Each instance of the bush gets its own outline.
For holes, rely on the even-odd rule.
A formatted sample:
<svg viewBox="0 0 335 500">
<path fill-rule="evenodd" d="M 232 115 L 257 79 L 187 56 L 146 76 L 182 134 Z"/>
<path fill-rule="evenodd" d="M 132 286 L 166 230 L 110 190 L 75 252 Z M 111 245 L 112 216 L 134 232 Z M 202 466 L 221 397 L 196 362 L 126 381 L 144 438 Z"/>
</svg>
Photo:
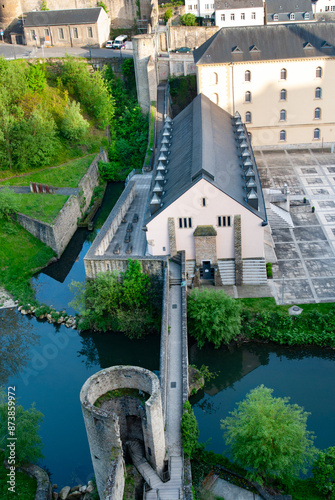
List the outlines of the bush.
<svg viewBox="0 0 335 500">
<path fill-rule="evenodd" d="M 203 347 L 206 341 L 213 343 L 215 348 L 219 348 L 222 343 L 228 343 L 240 333 L 241 315 L 241 307 L 239 302 L 229 296 L 221 290 L 211 290 L 205 288 L 192 290 L 188 300 L 188 330 L 191 335 L 196 338 L 199 348 Z"/>
<path fill-rule="evenodd" d="M 273 263 L 266 263 L 267 278 L 271 278 L 273 277 L 272 264 Z"/>
<path fill-rule="evenodd" d="M 183 408 L 184 410 L 182 418 L 181 427 L 182 441 L 183 445 L 184 453 L 191 458 L 192 458 L 195 451 L 198 445 L 199 431 L 198 424 L 191 405 L 189 401 L 185 401 Z"/>
<path fill-rule="evenodd" d="M 272 390 L 261 385 L 250 391 L 244 400 L 237 404 L 237 408 L 225 419 L 221 421 L 221 426 L 224 430 L 224 438 L 226 443 L 230 448 L 233 458 L 239 465 L 248 469 L 250 478 L 261 483 L 265 480 L 278 478 L 289 484 L 292 479 L 299 476 L 300 472 L 306 472 L 306 466 L 310 464 L 316 451 L 313 445 L 314 435 L 307 430 L 307 418 L 309 414 L 296 404 L 289 404 L 289 398 L 272 398 Z"/>
<path fill-rule="evenodd" d="M 329 448 L 319 453 L 318 457 L 313 466 L 313 481 L 316 489 L 321 493 L 326 495 L 327 499 L 331 500 L 335 499 L 335 447 L 329 447 Z"/>
<path fill-rule="evenodd" d="M 195 15 L 190 13 L 186 13 L 180 17 L 180 21 L 182 25 L 189 26 L 195 26 L 197 25 L 196 21 L 196 17 Z"/>
<path fill-rule="evenodd" d="M 18 212 L 18 200 L 16 194 L 12 190 L 7 187 L 5 187 L 0 190 L 0 219 L 3 218 L 9 219 L 10 216 Z"/>
<path fill-rule="evenodd" d="M 169 8 L 165 11 L 164 16 L 164 21 L 166 25 L 168 21 L 171 17 L 172 17 L 173 13 L 172 9 L 170 8 Z"/>
<path fill-rule="evenodd" d="M 84 119 L 81 113 L 80 107 L 80 103 L 73 101 L 71 101 L 65 109 L 64 114 L 64 118 L 61 127 L 61 131 L 64 137 L 71 142 L 79 142 L 83 140 L 89 128 L 89 124 L 87 120 Z"/>
</svg>

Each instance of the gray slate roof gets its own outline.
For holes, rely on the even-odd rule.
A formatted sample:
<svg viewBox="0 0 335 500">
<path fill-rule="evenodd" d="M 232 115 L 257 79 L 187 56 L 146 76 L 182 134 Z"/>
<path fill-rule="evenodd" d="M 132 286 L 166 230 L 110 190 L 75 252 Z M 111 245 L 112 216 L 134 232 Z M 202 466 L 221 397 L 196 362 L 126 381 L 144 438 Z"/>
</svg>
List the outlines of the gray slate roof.
<svg viewBox="0 0 335 500">
<path fill-rule="evenodd" d="M 311 0 L 266 0 L 266 11 L 269 13 L 289 13 L 294 12 L 292 13 L 301 12 L 312 12 Z"/>
<path fill-rule="evenodd" d="M 248 8 L 259 7 L 263 7 L 263 0 L 216 0 L 215 3 L 215 9 L 218 10 L 244 9 Z"/>
<path fill-rule="evenodd" d="M 329 22 L 284 25 L 231 28 L 223 28 L 192 53 L 196 64 L 209 64 L 235 62 L 271 60 L 313 57 L 324 57 L 335 56 L 335 48 L 333 44 L 335 39 L 335 23 Z M 249 51 L 255 45 L 260 51 Z M 330 44 L 330 48 L 322 47 L 325 43 Z M 313 48 L 304 48 L 309 43 Z"/>
<path fill-rule="evenodd" d="M 256 175 L 257 192 L 259 200 L 259 211 L 252 208 L 245 200 L 246 195 L 245 182 L 242 177 L 244 171 L 242 169 L 231 115 L 215 104 L 203 94 L 199 94 L 179 115 L 173 119 L 171 152 L 168 158 L 167 173 L 164 178 L 168 181 L 164 184 L 165 193 L 161 199 L 163 205 L 151 216 L 149 205 L 144 223 L 149 222 L 194 185 L 203 178 L 265 221 L 266 221 L 266 214 L 262 191 L 257 169 L 253 155 L 251 159 L 254 163 L 253 169 Z M 150 204 L 153 194 L 152 190 L 155 183 L 156 172 L 154 171 L 153 179 L 148 202 Z M 157 167 L 159 152 L 156 158 Z M 161 148 L 158 144 L 158 153 Z"/>
<path fill-rule="evenodd" d="M 103 9 L 100 7 L 95 8 L 75 9 L 31 12 L 27 13 L 24 24 L 25 27 L 52 26 L 74 24 L 92 24 L 96 23 L 100 14 Z"/>
</svg>

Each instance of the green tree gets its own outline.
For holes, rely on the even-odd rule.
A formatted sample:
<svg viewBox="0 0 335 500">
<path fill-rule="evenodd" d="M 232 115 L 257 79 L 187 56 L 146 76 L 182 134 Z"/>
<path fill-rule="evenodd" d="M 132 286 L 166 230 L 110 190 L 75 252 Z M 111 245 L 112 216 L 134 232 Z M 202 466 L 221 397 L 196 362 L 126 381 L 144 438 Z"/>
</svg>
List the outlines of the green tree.
<svg viewBox="0 0 335 500">
<path fill-rule="evenodd" d="M 192 458 L 195 451 L 198 445 L 199 431 L 198 424 L 191 405 L 189 401 L 186 401 L 183 407 L 184 411 L 182 416 L 181 429 L 183 448 L 186 455 Z"/>
<path fill-rule="evenodd" d="M 71 100 L 67 107 L 65 108 L 63 121 L 61 127 L 61 131 L 64 137 L 71 142 L 79 142 L 83 140 L 89 128 L 89 124 L 87 120 L 85 120 L 81 113 L 80 107 L 80 103 Z"/>
<path fill-rule="evenodd" d="M 313 466 L 313 481 L 317 490 L 322 494 L 326 495 L 327 500 L 335 500 L 335 447 L 330 447 L 323 451 L 320 451 L 318 456 Z"/>
<path fill-rule="evenodd" d="M 43 414 L 37 410 L 33 404 L 30 409 L 26 410 L 20 405 L 15 403 L 15 452 L 16 464 L 19 465 L 29 462 L 35 462 L 43 457 L 42 452 L 42 441 L 38 434 L 40 424 L 43 419 Z M 11 401 L 7 403 L 7 395 L 3 389 L 0 392 L 0 448 L 4 448 L 6 459 L 9 455 L 9 448 L 7 447 L 9 434 L 8 433 L 8 412 L 12 410 Z"/>
<path fill-rule="evenodd" d="M 27 81 L 29 88 L 35 92 L 41 93 L 45 89 L 47 81 L 46 78 L 45 72 L 41 66 L 42 65 L 40 65 L 35 64 L 30 66 L 28 71 L 27 74 Z"/>
<path fill-rule="evenodd" d="M 292 479 L 299 476 L 299 472 L 306 472 L 306 467 L 312 462 L 316 451 L 313 445 L 314 437 L 313 433 L 307 430 L 307 418 L 309 414 L 296 404 L 289 404 L 289 398 L 274 398 L 272 394 L 273 390 L 261 385 L 250 391 L 244 400 L 238 403 L 236 409 L 225 419 L 221 421 L 221 428 L 225 430 L 224 437 L 226 444 L 230 446 L 231 453 L 236 462 L 249 470 L 249 478 L 261 482 L 278 478 L 289 484 Z"/>
<path fill-rule="evenodd" d="M 196 21 L 196 17 L 195 15 L 190 13 L 186 13 L 180 17 L 180 21 L 182 25 L 189 26 L 195 26 L 197 25 Z"/>
<path fill-rule="evenodd" d="M 122 284 L 122 294 L 120 303 L 130 309 L 134 307 L 140 308 L 148 303 L 149 297 L 148 295 L 150 286 L 150 280 L 149 276 L 143 273 L 140 262 L 136 260 L 128 259 L 128 266 L 125 272 L 121 274 Z"/>
<path fill-rule="evenodd" d="M 7 187 L 3 187 L 5 188 L 0 189 L 0 219 L 5 218 L 9 219 L 10 216 L 18 212 L 18 207 L 17 198 L 14 192 Z"/>
<path fill-rule="evenodd" d="M 47 11 L 50 9 L 47 7 L 47 3 L 46 0 L 42 0 L 40 9 L 42 10 L 40 11 Z"/>
<path fill-rule="evenodd" d="M 169 19 L 172 17 L 173 13 L 173 12 L 171 8 L 169 8 L 165 11 L 164 16 L 164 20 L 165 24 L 167 24 Z"/>
<path fill-rule="evenodd" d="M 188 329 L 191 335 L 196 338 L 199 348 L 203 347 L 206 341 L 213 343 L 215 348 L 219 348 L 222 343 L 228 343 L 238 335 L 240 331 L 241 316 L 241 308 L 239 303 L 234 299 L 221 290 L 211 290 L 205 288 L 192 290 L 188 300 Z"/>
<path fill-rule="evenodd" d="M 107 15 L 109 11 L 108 10 L 106 5 L 103 1 L 99 1 L 97 4 L 98 7 L 102 7 L 105 11 Z"/>
</svg>

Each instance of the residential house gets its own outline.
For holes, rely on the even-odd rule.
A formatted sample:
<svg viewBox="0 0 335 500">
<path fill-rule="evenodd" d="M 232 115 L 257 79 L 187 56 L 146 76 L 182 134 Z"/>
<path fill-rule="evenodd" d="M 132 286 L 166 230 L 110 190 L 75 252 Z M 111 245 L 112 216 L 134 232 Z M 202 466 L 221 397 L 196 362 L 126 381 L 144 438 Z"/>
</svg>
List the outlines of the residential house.
<svg viewBox="0 0 335 500">
<path fill-rule="evenodd" d="M 264 231 L 267 220 L 261 185 L 254 156 L 246 130 L 238 114 L 233 117 L 201 93 L 179 114 L 172 121 L 168 119 L 165 123 L 158 149 L 145 222 L 148 256 L 174 256 L 179 250 L 185 250 L 188 276 L 196 285 L 202 279 L 213 280 L 217 284 L 266 283 L 264 252 Z"/>
<path fill-rule="evenodd" d="M 193 53 L 196 66 L 198 92 L 207 95 L 211 100 L 229 113 L 235 114 L 238 110 L 251 135 L 253 146 L 267 147 L 296 145 L 320 147 L 323 143 L 335 143 L 335 102 L 333 96 L 333 84 L 335 77 L 335 23 L 314 23 L 221 29 Z"/>
<path fill-rule="evenodd" d="M 108 16 L 102 7 L 93 8 L 28 12 L 25 18 L 24 25 L 24 32 L 26 44 L 32 46 L 50 45 L 57 46 L 81 46 L 88 45 L 100 47 L 109 39 L 110 27 L 110 21 Z"/>
<path fill-rule="evenodd" d="M 266 0 L 265 6 L 266 16 L 266 24 L 291 23 L 311 22 L 314 21 L 313 14 L 312 4 L 311 0 Z"/>
<path fill-rule="evenodd" d="M 226 27 L 253 26 L 264 24 L 264 11 L 263 0 L 216 0 L 215 5 L 215 25 L 221 28 Z"/>
</svg>

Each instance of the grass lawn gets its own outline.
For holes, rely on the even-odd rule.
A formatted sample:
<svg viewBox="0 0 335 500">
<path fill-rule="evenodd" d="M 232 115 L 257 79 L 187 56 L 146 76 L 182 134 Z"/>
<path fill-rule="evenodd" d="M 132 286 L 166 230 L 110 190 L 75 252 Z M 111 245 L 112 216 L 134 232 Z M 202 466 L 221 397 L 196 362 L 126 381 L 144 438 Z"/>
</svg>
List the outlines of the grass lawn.
<svg viewBox="0 0 335 500">
<path fill-rule="evenodd" d="M 55 254 L 53 250 L 34 237 L 18 224 L 11 221 L 0 220 L 0 281 L 4 288 L 17 299 L 28 302 L 34 301 L 34 293 L 30 284 L 30 280 L 34 273 L 43 268 Z"/>
<path fill-rule="evenodd" d="M 47 223 L 52 223 L 67 200 L 70 196 L 56 195 L 44 195 L 33 193 L 29 193 L 25 194 L 16 194 L 19 209 L 18 211 L 24 214 Z"/>
<path fill-rule="evenodd" d="M 86 172 L 89 166 L 96 155 L 94 153 L 83 158 L 76 159 L 59 166 L 44 169 L 15 177 L 9 178 L 1 182 L 2 185 L 21 186 L 29 186 L 29 182 L 37 182 L 50 185 L 56 187 L 77 187 L 81 179 Z"/>
<path fill-rule="evenodd" d="M 293 304 L 285 305 L 277 305 L 273 297 L 266 298 L 252 298 L 238 299 L 244 308 L 249 310 L 250 312 L 257 313 L 266 311 L 271 312 L 287 311 Z M 334 308 L 335 304 L 331 302 L 332 303 L 322 303 L 300 304 L 296 304 L 300 307 L 306 312 L 310 312 L 316 310 L 322 313 L 326 313 L 330 310 Z"/>
<path fill-rule="evenodd" d="M 11 500 L 18 497 L 24 500 L 33 500 L 35 499 L 37 484 L 36 480 L 23 473 L 19 472 L 15 472 L 15 481 L 16 485 L 15 489 L 15 493 L 7 490 L 10 485 L 6 483 L 9 479 L 7 475 L 9 471 L 3 467 L 4 455 L 3 451 L 0 454 L 0 496 L 1 500 Z"/>
</svg>

